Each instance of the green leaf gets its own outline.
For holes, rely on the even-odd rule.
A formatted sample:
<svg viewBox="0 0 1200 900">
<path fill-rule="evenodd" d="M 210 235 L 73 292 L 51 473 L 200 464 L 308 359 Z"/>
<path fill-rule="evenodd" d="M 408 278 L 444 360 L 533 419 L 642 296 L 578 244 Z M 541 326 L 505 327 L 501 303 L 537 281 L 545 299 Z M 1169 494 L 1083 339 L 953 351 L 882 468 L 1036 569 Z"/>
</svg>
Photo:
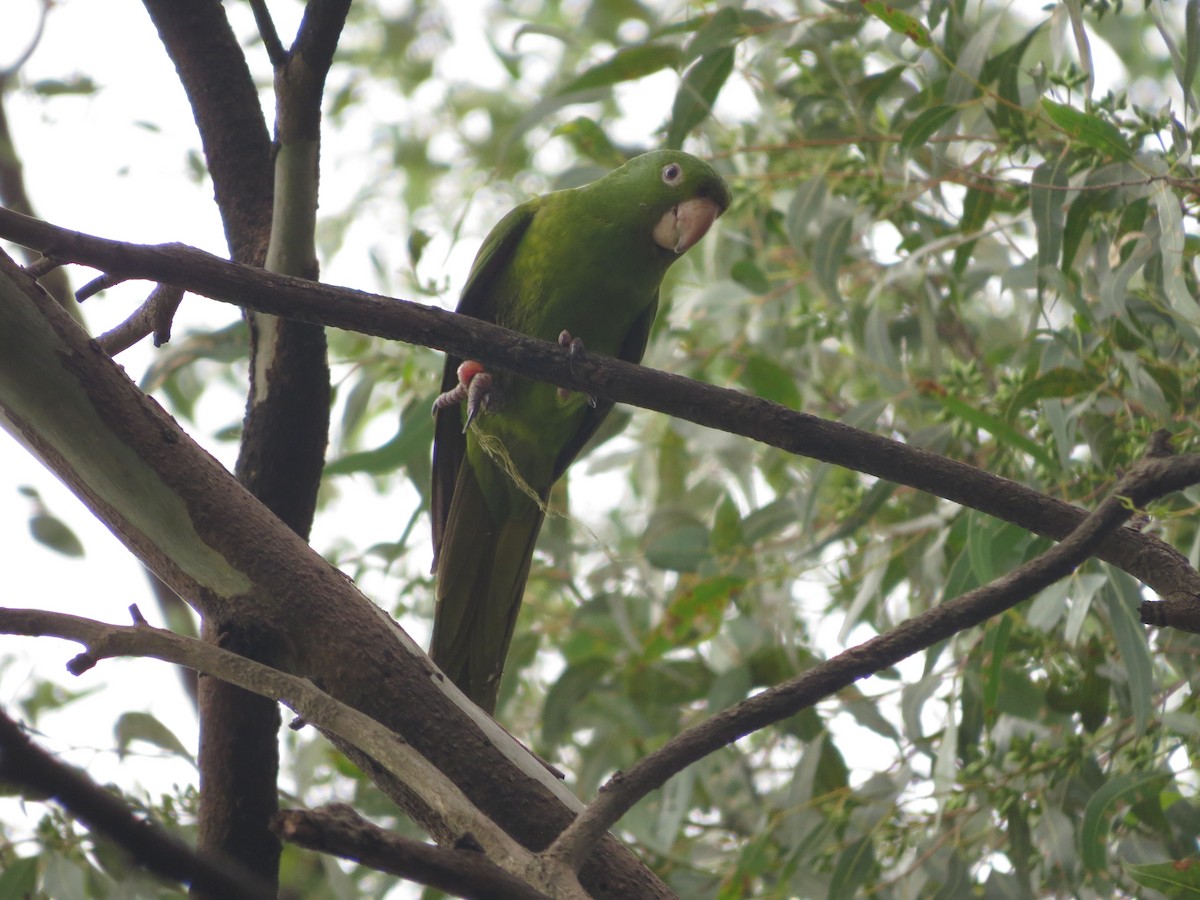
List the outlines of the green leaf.
<svg viewBox="0 0 1200 900">
<path fill-rule="evenodd" d="M 1055 464 L 1051 453 L 1045 445 L 1032 439 L 1006 422 L 949 392 L 933 391 L 928 394 L 933 400 L 954 416 L 995 437 L 999 444 L 1008 446 L 1022 453 L 1027 454 L 1053 470 Z"/>
<path fill-rule="evenodd" d="M 972 187 L 967 190 L 963 203 L 963 213 L 959 225 L 960 231 L 964 236 L 978 233 L 988 221 L 995 201 L 996 190 Z M 976 241 L 968 241 L 956 248 L 954 263 L 954 272 L 961 276 L 965 271 Z"/>
<path fill-rule="evenodd" d="M 769 292 L 770 284 L 766 275 L 756 263 L 748 259 L 742 259 L 732 265 L 730 275 L 733 280 L 745 287 L 753 293 L 761 295 Z"/>
<path fill-rule="evenodd" d="M 44 510 L 33 514 L 29 520 L 29 529 L 33 538 L 44 546 L 66 557 L 79 558 L 85 555 L 83 544 L 67 524 L 55 516 Z"/>
<path fill-rule="evenodd" d="M 806 252 L 810 227 L 819 220 L 826 196 L 826 186 L 824 177 L 817 176 L 806 180 L 797 187 L 789 205 L 785 221 L 785 229 L 790 242 L 797 252 Z"/>
<path fill-rule="evenodd" d="M 811 249 L 813 270 L 819 284 L 831 301 L 841 304 L 842 300 L 837 277 L 851 237 L 853 221 L 850 216 L 843 216 L 828 225 L 824 239 L 817 241 Z"/>
<path fill-rule="evenodd" d="M 1139 884 L 1164 895 L 1171 900 L 1196 900 L 1200 895 L 1200 859 L 1185 859 L 1175 861 L 1141 864 L 1122 863 L 1123 869 Z"/>
<path fill-rule="evenodd" d="M 1139 623 L 1135 612 L 1142 600 L 1137 584 L 1129 575 L 1114 567 L 1105 565 L 1109 578 L 1102 592 L 1122 663 L 1121 670 L 1125 675 L 1137 735 L 1144 734 L 1154 709 L 1154 689 L 1153 666 L 1148 647 L 1146 629 Z"/>
<path fill-rule="evenodd" d="M 676 66 L 681 57 L 679 48 L 673 44 L 648 43 L 618 49 L 611 57 L 589 68 L 555 93 L 561 96 L 639 79 L 655 72 Z"/>
<path fill-rule="evenodd" d="M 1042 98 L 1042 107 L 1050 120 L 1067 134 L 1110 158 L 1125 161 L 1132 159 L 1133 152 L 1125 137 L 1115 125 L 1095 115 L 1078 110 L 1068 105 L 1060 104 L 1046 98 Z"/>
<path fill-rule="evenodd" d="M 1198 105 L 1195 98 L 1194 83 L 1200 57 L 1200 0 L 1188 0 L 1185 7 L 1185 59 L 1180 81 L 1185 97 L 1185 101 L 1195 109 Z"/>
<path fill-rule="evenodd" d="M 607 677 L 613 666 L 609 660 L 592 658 L 567 667 L 548 691 L 542 713 L 542 739 L 549 748 L 555 748 L 561 743 L 570 730 L 574 712 L 585 698 L 596 690 L 597 685 Z"/>
<path fill-rule="evenodd" d="M 709 115 L 720 91 L 732 71 L 734 62 L 734 49 L 725 47 L 704 55 L 686 71 L 675 97 L 666 138 L 666 147 L 680 149 L 686 136 Z"/>
<path fill-rule="evenodd" d="M 764 399 L 770 400 L 793 409 L 798 409 L 801 403 L 801 396 L 796 384 L 795 376 L 773 358 L 764 354 L 756 353 L 747 358 L 741 381 L 754 393 Z"/>
<path fill-rule="evenodd" d="M 901 153 L 908 154 L 916 147 L 923 146 L 928 139 L 944 125 L 958 114 L 959 108 L 952 106 L 935 106 L 924 110 L 905 128 L 901 136 L 899 147 Z"/>
<path fill-rule="evenodd" d="M 118 755 L 123 759 L 132 741 L 139 740 L 149 743 L 172 754 L 194 763 L 193 756 L 172 732 L 156 718 L 145 712 L 129 712 L 124 714 L 117 720 L 114 731 L 117 742 Z"/>
<path fill-rule="evenodd" d="M 553 130 L 552 134 L 565 137 L 578 153 L 606 167 L 619 167 L 625 160 L 622 154 L 618 151 L 602 128 L 592 119 L 580 116 L 558 126 Z"/>
<path fill-rule="evenodd" d="M 35 896 L 39 871 L 39 856 L 21 858 L 7 864 L 0 874 L 0 898 L 31 898 Z"/>
<path fill-rule="evenodd" d="M 1072 202 L 1067 213 L 1063 234 L 1061 269 L 1065 274 L 1071 270 L 1077 252 L 1087 231 L 1089 222 L 1095 213 L 1111 205 L 1115 193 L 1110 190 L 1098 190 L 1090 189 L 1086 186 Z"/>
<path fill-rule="evenodd" d="M 433 432 L 433 417 L 428 414 L 426 404 L 418 401 L 405 409 L 397 434 L 380 446 L 369 450 L 350 453 L 329 462 L 324 469 L 325 476 L 338 476 L 356 473 L 381 474 L 393 471 L 413 461 L 414 455 L 423 459 L 427 455 Z"/>
<path fill-rule="evenodd" d="M 1032 408 L 1037 401 L 1048 398 L 1072 397 L 1087 393 L 1098 388 L 1095 377 L 1083 371 L 1064 367 L 1059 367 L 1050 370 L 1025 383 L 1014 395 L 1008 406 L 1010 416 L 1017 411 Z"/>
<path fill-rule="evenodd" d="M 742 28 L 739 12 L 734 6 L 725 6 L 718 10 L 696 33 L 686 46 L 683 58 L 686 63 L 712 51 L 732 46 L 739 39 Z"/>
<path fill-rule="evenodd" d="M 993 713 L 996 709 L 1002 681 L 1003 670 L 1013 623 L 1012 617 L 1006 614 L 999 617 L 997 621 L 986 626 L 983 649 L 985 655 L 986 667 L 983 671 L 983 703 L 985 710 Z"/>
<path fill-rule="evenodd" d="M 891 30 L 907 37 L 919 46 L 924 47 L 930 47 L 932 42 L 929 31 L 919 19 L 880 0 L 863 0 L 862 4 L 865 11 L 878 19 L 888 26 Z"/>
<path fill-rule="evenodd" d="M 712 637 L 719 629 L 727 609 L 746 584 L 744 579 L 736 576 L 722 575 L 701 580 L 681 581 L 681 587 L 672 598 L 661 621 L 646 641 L 644 655 L 648 658 L 656 658 L 682 647 L 695 645 Z"/>
<path fill-rule="evenodd" d="M 708 530 L 700 520 L 690 513 L 678 507 L 666 507 L 656 510 L 652 515 L 642 539 L 642 548 L 648 562 L 657 568 L 683 572 L 694 572 L 708 556 L 710 545 Z"/>
<path fill-rule="evenodd" d="M 1064 217 L 1064 203 L 1067 197 L 1065 189 L 1069 183 L 1069 165 L 1065 156 L 1043 163 L 1035 169 L 1031 179 L 1030 192 L 1030 206 L 1036 232 L 1038 249 L 1037 262 L 1039 271 L 1045 267 L 1057 265 L 1062 243 Z M 1038 283 L 1042 285 L 1042 278 L 1039 273 Z"/>
<path fill-rule="evenodd" d="M 1131 803 L 1140 795 L 1157 791 L 1157 786 L 1169 780 L 1170 776 L 1162 773 L 1154 772 L 1149 773 L 1129 772 L 1114 777 L 1103 784 L 1091 797 L 1085 808 L 1080 830 L 1081 856 L 1085 868 L 1094 872 L 1101 872 L 1107 867 L 1108 839 L 1108 815 L 1117 802 L 1124 799 Z"/>
</svg>

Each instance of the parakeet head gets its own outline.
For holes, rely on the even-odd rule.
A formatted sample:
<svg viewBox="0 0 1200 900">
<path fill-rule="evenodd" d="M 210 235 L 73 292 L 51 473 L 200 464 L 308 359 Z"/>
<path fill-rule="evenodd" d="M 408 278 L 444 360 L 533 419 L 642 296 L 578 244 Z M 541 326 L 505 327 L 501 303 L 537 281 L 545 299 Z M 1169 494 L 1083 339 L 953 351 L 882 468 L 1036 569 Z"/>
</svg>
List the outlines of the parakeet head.
<svg viewBox="0 0 1200 900">
<path fill-rule="evenodd" d="M 729 188 L 718 172 L 708 163 L 683 151 L 659 150 L 640 155 L 584 189 L 611 200 L 618 197 L 623 206 L 622 213 L 650 226 L 650 234 L 655 244 L 678 257 L 693 246 L 707 233 L 713 222 L 728 208 L 731 201 Z"/>
</svg>

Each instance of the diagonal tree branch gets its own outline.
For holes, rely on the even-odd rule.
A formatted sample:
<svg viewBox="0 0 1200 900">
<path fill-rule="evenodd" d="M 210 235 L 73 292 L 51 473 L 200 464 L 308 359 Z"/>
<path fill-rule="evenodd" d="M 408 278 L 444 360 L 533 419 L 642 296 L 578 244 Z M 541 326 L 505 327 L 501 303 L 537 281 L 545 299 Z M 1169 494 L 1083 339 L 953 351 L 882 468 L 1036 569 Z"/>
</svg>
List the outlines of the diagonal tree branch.
<svg viewBox="0 0 1200 900">
<path fill-rule="evenodd" d="M 662 412 L 706 426 L 749 437 L 784 450 L 865 473 L 951 500 L 1060 541 L 1083 522 L 1085 511 L 1026 486 L 929 451 L 783 407 L 778 404 L 683 377 L 592 354 L 569 361 L 563 349 L 478 320 L 412 302 L 272 275 L 228 263 L 201 251 L 176 245 L 132 245 L 84 235 L 0 209 L 0 236 L 36 248 L 41 252 L 131 277 L 167 281 L 201 295 L 271 313 L 441 349 L 531 377 L 601 397 Z M 1125 530 L 1104 541 L 1095 554 L 1150 586 L 1162 597 L 1186 602 L 1200 594 L 1200 576 L 1183 555 L 1151 534 Z"/>
<path fill-rule="evenodd" d="M 290 842 L 309 849 L 333 854 L 359 862 L 369 867 L 427 885 L 453 895 L 480 900 L 549 900 L 549 896 L 497 866 L 475 848 L 439 848 L 386 831 L 359 816 L 352 807 L 344 804 L 333 804 L 313 810 L 283 810 L 276 816 L 274 827 L 281 837 Z"/>
<path fill-rule="evenodd" d="M 259 881 L 232 861 L 199 853 L 152 822 L 135 816 L 122 800 L 90 779 L 82 772 L 60 762 L 36 746 L 11 718 L 0 711 L 0 779 L 54 799 L 95 833 L 107 836 L 126 851 L 140 865 L 161 876 L 211 890 L 231 900 L 268 900 L 276 895 L 273 887 Z"/>
<path fill-rule="evenodd" d="M 586 810 L 562 833 L 545 855 L 577 867 L 584 861 L 598 839 L 641 798 L 702 757 L 749 734 L 807 708 L 859 680 L 999 614 L 1070 574 L 1139 507 L 1161 496 L 1200 482 L 1200 455 L 1166 457 L 1169 434 L 1157 432 L 1155 447 L 1124 476 L 1105 500 L 1071 534 L 1050 550 L 998 579 L 933 608 L 810 669 L 800 675 L 737 704 L 683 732 L 625 772 L 613 776 Z"/>
</svg>

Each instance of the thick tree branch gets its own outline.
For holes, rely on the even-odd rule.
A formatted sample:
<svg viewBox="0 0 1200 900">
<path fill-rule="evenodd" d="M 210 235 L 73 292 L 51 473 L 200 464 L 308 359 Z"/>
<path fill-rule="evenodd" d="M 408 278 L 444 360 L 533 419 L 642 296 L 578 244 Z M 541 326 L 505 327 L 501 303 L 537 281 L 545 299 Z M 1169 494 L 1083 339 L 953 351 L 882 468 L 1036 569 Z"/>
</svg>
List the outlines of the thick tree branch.
<svg viewBox="0 0 1200 900">
<path fill-rule="evenodd" d="M 275 817 L 274 828 L 283 839 L 308 849 L 332 854 L 358 862 L 371 868 L 436 888 L 451 895 L 478 900 L 549 900 L 549 896 L 497 866 L 475 848 L 466 846 L 447 849 L 436 847 L 391 833 L 362 818 L 347 804 L 334 804 L 313 810 L 283 810 Z"/>
<path fill-rule="evenodd" d="M 122 800 L 93 781 L 80 771 L 65 765 L 34 745 L 14 721 L 0 710 L 0 779 L 55 800 L 96 834 L 104 835 L 128 852 L 135 862 L 160 876 L 205 888 L 232 900 L 269 900 L 275 896 L 273 888 L 257 881 L 234 862 L 200 854 L 150 821 L 136 817 Z"/>
<path fill-rule="evenodd" d="M 736 392 L 590 353 L 569 362 L 564 349 L 490 324 L 420 304 L 240 268 L 200 251 L 177 245 L 132 245 L 84 235 L 0 209 L 0 236 L 69 260 L 128 276 L 171 282 L 195 293 L 269 313 L 428 346 L 593 395 L 670 414 L 706 426 L 749 437 L 784 450 L 865 473 L 940 496 L 1057 540 L 1067 537 L 1086 516 L 1083 510 L 1013 481 L 924 450 Z M 1184 556 L 1151 534 L 1124 531 L 1103 542 L 1095 553 L 1149 586 L 1165 599 L 1189 600 L 1200 595 L 1200 576 Z"/>
<path fill-rule="evenodd" d="M 1135 509 L 1163 495 L 1200 482 L 1200 455 L 1164 457 L 1169 436 L 1159 431 L 1156 446 L 1123 477 L 1111 493 L 1068 537 L 1045 553 L 992 582 L 935 607 L 812 668 L 798 676 L 731 707 L 680 734 L 625 772 L 614 775 L 584 812 L 559 837 L 544 855 L 579 867 L 597 842 L 638 800 L 702 757 L 747 735 L 809 707 L 858 680 L 885 669 L 918 652 L 1001 613 L 1067 575 L 1094 553 L 1096 547 L 1125 522 Z"/>
</svg>

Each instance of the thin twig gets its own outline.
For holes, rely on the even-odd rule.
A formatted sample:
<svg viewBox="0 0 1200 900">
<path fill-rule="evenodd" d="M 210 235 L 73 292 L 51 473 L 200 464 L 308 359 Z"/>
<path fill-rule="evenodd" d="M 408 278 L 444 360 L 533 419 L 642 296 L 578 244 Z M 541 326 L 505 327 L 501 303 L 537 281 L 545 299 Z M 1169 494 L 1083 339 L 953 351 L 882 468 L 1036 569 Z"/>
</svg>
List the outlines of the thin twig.
<svg viewBox="0 0 1200 900">
<path fill-rule="evenodd" d="M 249 4 L 252 11 L 259 34 L 263 42 L 269 60 L 273 68 L 279 69 L 286 65 L 288 60 L 288 54 L 280 38 L 277 30 L 267 8 L 265 0 L 249 0 Z"/>
<path fill-rule="evenodd" d="M 91 297 L 127 280 L 127 277 L 106 273 L 100 275 L 83 285 L 76 293 L 77 302 L 82 303 Z"/>
<path fill-rule="evenodd" d="M 154 347 L 160 347 L 170 340 L 173 319 L 185 293 L 180 289 L 166 285 L 158 285 L 151 292 L 144 303 L 127 319 L 96 339 L 111 357 L 134 345 L 145 336 L 153 334 Z"/>
</svg>

